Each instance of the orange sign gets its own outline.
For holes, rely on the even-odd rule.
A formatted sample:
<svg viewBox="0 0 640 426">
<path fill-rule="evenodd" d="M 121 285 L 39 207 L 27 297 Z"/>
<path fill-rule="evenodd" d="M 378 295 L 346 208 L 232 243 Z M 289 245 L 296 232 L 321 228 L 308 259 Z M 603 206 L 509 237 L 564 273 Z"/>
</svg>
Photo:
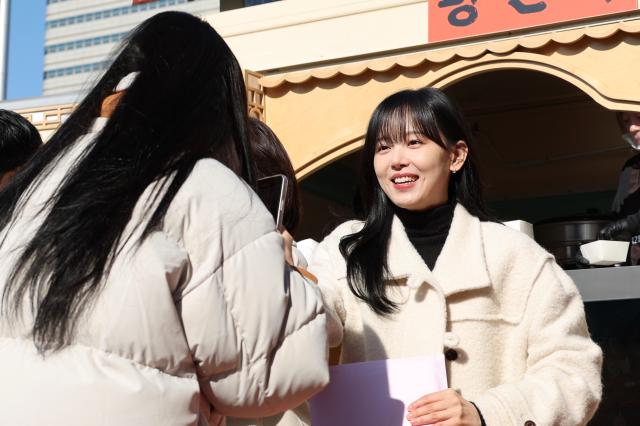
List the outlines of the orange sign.
<svg viewBox="0 0 640 426">
<path fill-rule="evenodd" d="M 635 10 L 639 7 L 637 0 L 429 0 L 428 4 L 429 12 L 429 42 L 433 42 L 525 28 L 598 16 Z"/>
</svg>

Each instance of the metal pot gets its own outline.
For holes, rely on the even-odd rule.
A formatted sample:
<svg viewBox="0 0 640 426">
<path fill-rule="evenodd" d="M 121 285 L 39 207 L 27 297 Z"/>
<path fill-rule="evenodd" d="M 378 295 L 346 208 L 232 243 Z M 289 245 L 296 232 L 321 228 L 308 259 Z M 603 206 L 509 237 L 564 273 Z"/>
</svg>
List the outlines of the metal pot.
<svg viewBox="0 0 640 426">
<path fill-rule="evenodd" d="M 566 269 L 575 269 L 580 267 L 577 261 L 577 257 L 580 245 L 597 240 L 599 231 L 610 222 L 610 218 L 603 216 L 584 216 L 580 217 L 549 219 L 534 225 L 534 230 L 535 240 L 552 254 L 554 255 L 559 265 Z"/>
</svg>

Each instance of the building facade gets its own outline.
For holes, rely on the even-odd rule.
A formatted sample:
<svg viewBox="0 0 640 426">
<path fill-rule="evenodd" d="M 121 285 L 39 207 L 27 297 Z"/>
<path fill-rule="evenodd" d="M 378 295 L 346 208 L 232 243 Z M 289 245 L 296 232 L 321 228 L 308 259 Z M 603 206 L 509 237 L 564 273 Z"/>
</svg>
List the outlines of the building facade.
<svg viewBox="0 0 640 426">
<path fill-rule="evenodd" d="M 44 71 L 43 95 L 54 95 L 82 91 L 108 66 L 111 55 L 118 44 L 132 28 L 154 14 L 168 10 L 179 10 L 202 16 L 211 16 L 221 11 L 269 2 L 268 0 L 153 0 L 149 1 L 115 0 L 47 0 Z"/>
</svg>

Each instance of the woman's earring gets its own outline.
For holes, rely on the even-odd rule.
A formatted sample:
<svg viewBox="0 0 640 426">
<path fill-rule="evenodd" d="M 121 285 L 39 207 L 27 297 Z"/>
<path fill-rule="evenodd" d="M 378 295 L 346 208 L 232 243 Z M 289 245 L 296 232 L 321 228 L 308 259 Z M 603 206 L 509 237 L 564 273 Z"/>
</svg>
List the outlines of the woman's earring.
<svg viewBox="0 0 640 426">
<path fill-rule="evenodd" d="M 458 171 L 455 169 L 453 169 L 452 172 L 454 174 Z"/>
</svg>

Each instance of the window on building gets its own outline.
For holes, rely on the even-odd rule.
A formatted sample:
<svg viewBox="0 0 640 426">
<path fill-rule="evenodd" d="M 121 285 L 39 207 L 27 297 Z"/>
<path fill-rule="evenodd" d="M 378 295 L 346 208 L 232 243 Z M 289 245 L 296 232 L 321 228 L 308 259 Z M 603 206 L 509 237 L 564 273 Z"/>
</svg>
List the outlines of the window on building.
<svg viewBox="0 0 640 426">
<path fill-rule="evenodd" d="M 96 20 L 105 19 L 114 16 L 125 15 L 131 13 L 135 13 L 157 8 L 172 6 L 185 3 L 193 0 L 156 0 L 149 3 L 134 3 L 130 6 L 121 7 L 112 9 L 108 9 L 91 13 L 81 15 L 73 16 L 47 21 L 46 26 L 48 28 L 53 28 Z M 67 1 L 65 0 L 48 0 L 48 3 L 55 3 L 59 1 Z"/>
<path fill-rule="evenodd" d="M 121 40 L 127 35 L 127 32 L 122 32 L 113 34 L 84 39 L 63 43 L 51 45 L 45 47 L 45 54 L 48 54 L 60 52 L 68 50 L 72 50 L 104 44 L 119 42 Z"/>
<path fill-rule="evenodd" d="M 262 4 L 273 2 L 278 0 L 244 0 L 244 6 L 247 7 Z"/>
<path fill-rule="evenodd" d="M 58 69 L 50 70 L 45 71 L 43 75 L 44 79 L 56 78 L 57 77 L 68 76 L 76 74 L 85 73 L 95 71 L 100 71 L 105 69 L 109 66 L 110 62 L 108 61 L 101 61 L 103 62 L 92 63 L 72 66 Z"/>
</svg>

